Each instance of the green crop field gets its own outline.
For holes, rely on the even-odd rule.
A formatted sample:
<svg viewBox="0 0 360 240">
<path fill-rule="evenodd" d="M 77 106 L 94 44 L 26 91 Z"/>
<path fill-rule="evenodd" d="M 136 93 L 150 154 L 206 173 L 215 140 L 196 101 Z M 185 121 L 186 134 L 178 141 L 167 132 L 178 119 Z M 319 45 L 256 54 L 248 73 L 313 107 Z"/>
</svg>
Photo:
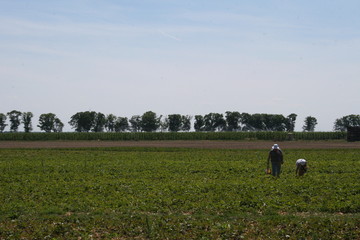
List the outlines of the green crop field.
<svg viewBox="0 0 360 240">
<path fill-rule="evenodd" d="M 267 150 L 238 150 L 163 148 L 101 148 L 93 149 L 0 149 L 0 239 L 360 239 L 360 149 L 312 150 L 284 150 L 285 160 L 281 177 L 277 179 L 265 174 Z M 309 161 L 309 172 L 302 178 L 295 177 L 295 160 L 303 157 Z"/>
</svg>

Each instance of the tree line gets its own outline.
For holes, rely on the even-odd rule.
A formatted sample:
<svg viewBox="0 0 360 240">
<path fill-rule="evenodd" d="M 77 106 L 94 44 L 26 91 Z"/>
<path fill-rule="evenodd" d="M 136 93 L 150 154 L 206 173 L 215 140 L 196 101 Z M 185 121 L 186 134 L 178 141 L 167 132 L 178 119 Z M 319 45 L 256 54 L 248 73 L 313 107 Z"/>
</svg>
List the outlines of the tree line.
<svg viewBox="0 0 360 240">
<path fill-rule="evenodd" d="M 189 115 L 171 114 L 166 116 L 158 115 L 154 112 L 148 111 L 141 115 L 135 115 L 130 118 L 116 116 L 113 114 L 106 115 L 100 112 L 89 111 L 75 113 L 68 123 L 76 132 L 124 132 L 128 131 L 133 132 L 154 132 L 158 131 L 181 132 L 179 131 L 187 132 L 191 130 L 191 124 L 193 117 Z M 281 114 L 273 114 L 255 113 L 257 114 L 242 113 L 235 111 L 228 111 L 224 114 L 216 113 L 210 113 L 203 115 L 195 115 L 194 120 L 193 127 L 196 132 L 200 132 L 204 131 L 208 132 L 235 131 L 282 131 L 293 132 L 298 114 L 292 113 L 286 117 Z M 20 125 L 23 124 L 25 133 L 33 131 L 32 124 L 33 113 L 14 110 L 6 114 L 0 113 L 0 133 L 5 131 L 7 117 L 9 121 L 10 132 L 17 132 Z M 40 115 L 37 126 L 43 131 L 48 132 L 63 132 L 64 123 L 53 113 L 45 113 Z M 360 115 L 352 115 L 343 116 L 334 122 L 334 131 L 346 131 L 348 127 L 360 126 Z M 317 124 L 317 118 L 310 116 L 306 117 L 302 128 L 304 132 L 313 132 Z"/>
</svg>

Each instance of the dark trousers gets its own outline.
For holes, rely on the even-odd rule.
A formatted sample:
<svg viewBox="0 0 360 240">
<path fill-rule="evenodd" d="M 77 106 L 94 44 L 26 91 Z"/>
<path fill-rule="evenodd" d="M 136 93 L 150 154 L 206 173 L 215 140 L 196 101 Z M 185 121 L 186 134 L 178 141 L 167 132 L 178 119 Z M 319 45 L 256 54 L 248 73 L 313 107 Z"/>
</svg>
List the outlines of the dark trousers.
<svg viewBox="0 0 360 240">
<path fill-rule="evenodd" d="M 279 162 L 271 162 L 272 166 L 272 175 L 278 177 L 280 176 L 281 168 L 281 163 Z"/>
</svg>

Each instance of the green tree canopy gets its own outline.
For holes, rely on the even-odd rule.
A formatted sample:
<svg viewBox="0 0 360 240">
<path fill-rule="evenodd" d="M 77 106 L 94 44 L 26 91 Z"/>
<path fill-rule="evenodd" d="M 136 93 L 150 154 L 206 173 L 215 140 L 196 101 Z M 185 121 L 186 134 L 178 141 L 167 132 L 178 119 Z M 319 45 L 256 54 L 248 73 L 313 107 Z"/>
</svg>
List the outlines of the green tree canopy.
<svg viewBox="0 0 360 240">
<path fill-rule="evenodd" d="M 6 126 L 7 126 L 6 121 L 7 118 L 5 114 L 1 113 L 0 114 L 0 132 L 3 132 Z"/>
<path fill-rule="evenodd" d="M 316 124 L 317 126 L 317 119 L 315 117 L 309 116 L 305 118 L 304 122 L 303 131 L 308 132 L 313 132 L 315 129 Z"/>
<path fill-rule="evenodd" d="M 118 117 L 116 121 L 115 122 L 115 131 L 118 132 L 123 132 L 129 129 L 129 123 L 128 118 L 124 117 Z"/>
<path fill-rule="evenodd" d="M 13 132 L 17 132 L 18 130 L 18 128 L 20 124 L 20 118 L 22 114 L 20 111 L 14 110 L 12 111 L 7 113 L 8 118 L 9 116 L 10 126 L 10 131 Z"/>
<path fill-rule="evenodd" d="M 42 131 L 49 132 L 62 132 L 63 127 L 64 125 L 58 117 L 53 113 L 43 113 L 45 114 L 41 114 L 39 118 L 39 124 L 37 125 Z"/>
<path fill-rule="evenodd" d="M 94 119 L 94 124 L 92 128 L 92 131 L 95 132 L 103 132 L 104 130 L 104 129 L 106 122 L 106 118 L 104 114 L 99 112 L 95 114 Z"/>
<path fill-rule="evenodd" d="M 241 113 L 240 123 L 242 131 L 251 131 L 255 129 L 251 126 L 251 119 L 252 115 L 248 113 Z"/>
<path fill-rule="evenodd" d="M 106 116 L 106 120 L 105 127 L 106 128 L 108 132 L 111 132 L 115 131 L 115 124 L 117 117 L 115 115 L 111 114 L 110 114 Z"/>
<path fill-rule="evenodd" d="M 160 123 L 161 117 L 157 117 L 156 113 L 155 113 L 151 111 L 147 111 L 149 112 L 145 112 L 141 117 L 141 129 L 146 132 L 151 132 L 155 131 L 160 127 Z"/>
<path fill-rule="evenodd" d="M 33 116 L 33 113 L 29 112 L 25 112 L 23 113 L 22 114 L 22 122 L 24 125 L 24 131 L 26 132 L 30 132 L 32 129 L 32 125 L 31 121 Z"/>
<path fill-rule="evenodd" d="M 77 132 L 88 132 L 92 130 L 94 126 L 95 122 L 96 112 L 92 111 L 87 111 L 85 112 L 79 112 L 73 115 L 70 120 L 69 123 L 75 130 Z"/>
<path fill-rule="evenodd" d="M 240 113 L 236 111 L 232 112 L 231 111 L 227 111 L 225 114 L 225 117 L 227 126 L 227 130 L 230 131 L 237 131 L 241 129 L 240 123 L 241 121 L 241 115 Z"/>
<path fill-rule="evenodd" d="M 181 117 L 182 125 L 180 130 L 183 131 L 190 131 L 191 127 L 191 116 L 187 115 L 182 115 Z"/>
<path fill-rule="evenodd" d="M 204 117 L 201 115 L 195 115 L 195 117 L 194 128 L 196 132 L 203 131 L 205 130 L 205 124 Z"/>
<path fill-rule="evenodd" d="M 130 125 L 130 130 L 133 132 L 137 132 L 141 131 L 141 116 L 139 115 L 134 115 L 134 117 L 133 115 L 129 121 Z"/>
<path fill-rule="evenodd" d="M 205 130 L 206 131 L 222 131 L 226 129 L 226 122 L 223 116 L 223 114 L 215 113 L 209 113 L 204 116 Z"/>
<path fill-rule="evenodd" d="M 287 116 L 285 124 L 286 131 L 291 132 L 293 132 L 295 128 L 295 124 L 297 116 L 297 114 L 293 113 L 291 113 L 291 114 Z"/>
<path fill-rule="evenodd" d="M 55 116 L 55 121 L 53 131 L 56 132 L 62 132 L 63 130 L 64 125 L 60 119 L 56 117 Z"/>
<path fill-rule="evenodd" d="M 182 124 L 182 118 L 181 114 L 171 114 L 167 116 L 168 123 L 168 127 L 169 131 L 173 132 L 177 132 L 181 130 Z"/>
<path fill-rule="evenodd" d="M 359 127 L 360 125 L 360 115 L 351 114 L 351 115 L 344 116 L 341 118 L 335 120 L 334 126 L 334 130 L 337 131 L 347 131 L 347 128 L 350 127 Z"/>
</svg>

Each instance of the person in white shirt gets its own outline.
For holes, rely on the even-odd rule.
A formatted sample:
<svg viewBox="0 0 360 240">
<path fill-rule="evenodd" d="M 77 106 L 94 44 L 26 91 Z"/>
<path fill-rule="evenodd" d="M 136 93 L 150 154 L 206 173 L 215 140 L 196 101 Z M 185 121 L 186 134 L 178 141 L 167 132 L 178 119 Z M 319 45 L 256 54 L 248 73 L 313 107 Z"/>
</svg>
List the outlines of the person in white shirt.
<svg viewBox="0 0 360 240">
<path fill-rule="evenodd" d="M 296 175 L 299 176 L 303 176 L 307 171 L 307 161 L 304 159 L 298 159 L 296 162 Z"/>
</svg>

